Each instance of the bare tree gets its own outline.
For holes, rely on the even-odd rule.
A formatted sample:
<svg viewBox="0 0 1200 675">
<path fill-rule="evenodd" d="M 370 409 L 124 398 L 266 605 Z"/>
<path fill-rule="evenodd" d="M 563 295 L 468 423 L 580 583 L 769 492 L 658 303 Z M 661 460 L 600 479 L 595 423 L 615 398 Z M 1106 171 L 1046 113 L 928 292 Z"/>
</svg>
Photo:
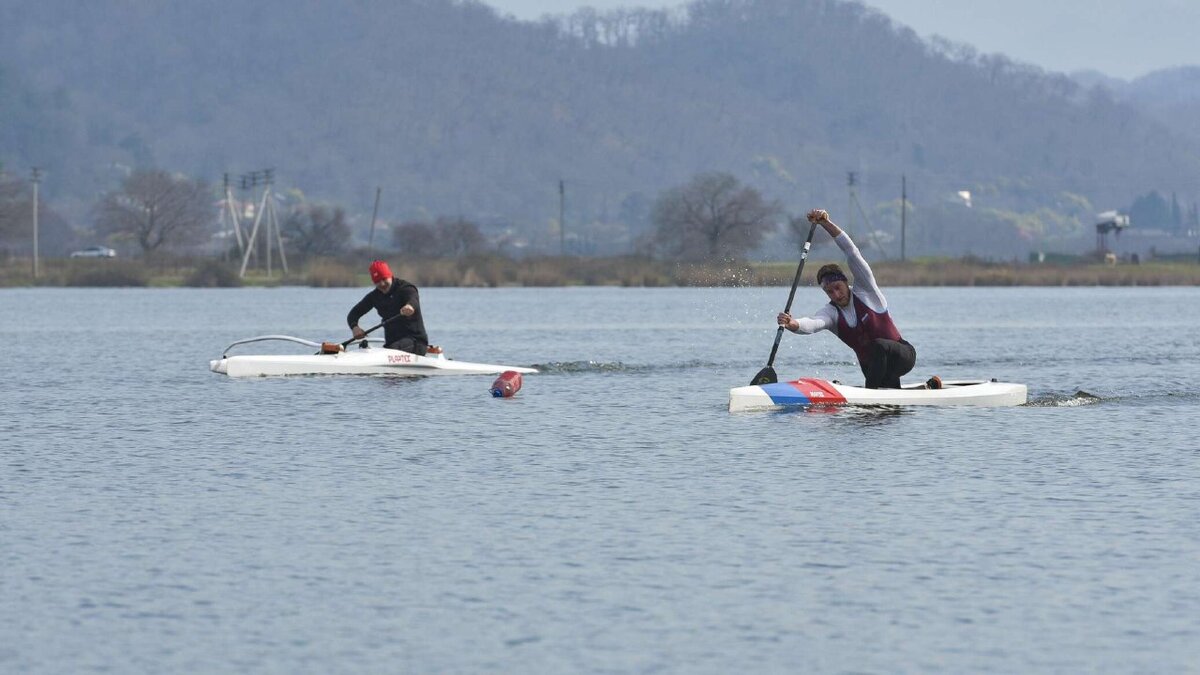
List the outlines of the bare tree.
<svg viewBox="0 0 1200 675">
<path fill-rule="evenodd" d="M 0 174 L 0 245 L 7 252 L 32 250 L 32 194 L 26 182 L 7 174 Z M 67 221 L 43 199 L 39 198 L 39 243 L 41 254 L 51 256 L 65 254 L 77 244 L 75 232 Z"/>
<path fill-rule="evenodd" d="M 487 241 L 475 223 L 462 218 L 439 218 L 436 225 L 436 229 L 442 255 L 446 257 L 461 257 L 482 252 L 487 248 Z"/>
<path fill-rule="evenodd" d="M 487 247 L 487 241 L 476 224 L 463 218 L 449 218 L 441 217 L 432 225 L 420 222 L 411 222 L 400 225 L 393 230 L 394 245 L 401 252 L 415 256 L 442 258 L 456 258 L 483 252 Z"/>
<path fill-rule="evenodd" d="M 282 235 L 287 238 L 292 247 L 302 255 L 328 255 L 340 253 L 345 250 L 351 237 L 351 229 L 346 220 L 344 208 L 315 204 L 302 204 L 292 209 L 286 217 L 282 226 Z"/>
<path fill-rule="evenodd" d="M 421 222 L 408 222 L 393 228 L 393 244 L 399 252 L 418 257 L 433 257 L 437 255 L 437 239 L 433 230 L 429 225 Z"/>
<path fill-rule="evenodd" d="M 775 227 L 774 219 L 781 213 L 781 206 L 776 202 L 768 202 L 754 189 L 740 184 L 734 176 L 724 173 L 705 173 L 697 176 L 684 186 L 674 188 L 662 194 L 655 204 L 653 218 L 656 228 L 656 240 L 671 256 L 686 260 L 712 260 L 744 256 L 761 242 L 765 234 Z"/>
<path fill-rule="evenodd" d="M 0 173 L 0 241 L 8 242 L 13 239 L 20 220 L 20 216 L 25 199 L 23 199 L 23 184 L 6 173 Z"/>
<path fill-rule="evenodd" d="M 157 170 L 134 171 L 124 182 L 121 189 L 106 194 L 96 207 L 96 229 L 98 233 L 130 239 L 136 242 L 145 254 L 151 254 L 161 249 L 202 242 L 211 234 L 217 213 L 209 187 L 203 182 Z"/>
<path fill-rule="evenodd" d="M 788 235 L 788 240 L 796 245 L 798 251 L 802 250 L 804 244 L 807 240 L 812 223 L 809 222 L 805 216 L 788 216 L 786 231 Z M 814 238 L 813 246 L 815 248 L 820 246 L 823 242 L 819 239 Z M 823 231 L 818 225 L 817 230 Z M 819 233 L 814 231 L 814 237 Z"/>
</svg>

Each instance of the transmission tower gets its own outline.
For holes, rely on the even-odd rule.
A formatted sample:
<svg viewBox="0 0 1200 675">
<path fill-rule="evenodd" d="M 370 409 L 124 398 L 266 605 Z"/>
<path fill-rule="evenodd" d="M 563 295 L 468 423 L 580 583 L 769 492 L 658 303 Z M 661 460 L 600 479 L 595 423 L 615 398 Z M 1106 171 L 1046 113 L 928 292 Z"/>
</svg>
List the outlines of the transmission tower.
<svg viewBox="0 0 1200 675">
<path fill-rule="evenodd" d="M 240 273 L 240 277 L 244 278 L 250 258 L 254 253 L 260 227 L 265 221 L 264 244 L 267 277 L 272 277 L 272 247 L 277 248 L 283 272 L 288 274 L 288 267 L 272 192 L 274 179 L 273 169 L 264 169 L 240 176 L 242 190 L 255 190 L 259 185 L 263 186 L 262 196 L 256 213 L 254 222 L 243 257 Z"/>
</svg>

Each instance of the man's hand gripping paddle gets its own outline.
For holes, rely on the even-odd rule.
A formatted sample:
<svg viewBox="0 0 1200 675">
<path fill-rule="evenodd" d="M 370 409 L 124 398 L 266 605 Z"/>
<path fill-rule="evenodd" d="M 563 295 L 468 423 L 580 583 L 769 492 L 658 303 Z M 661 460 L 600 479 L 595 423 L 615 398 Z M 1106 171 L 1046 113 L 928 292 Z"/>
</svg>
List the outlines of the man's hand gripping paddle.
<svg viewBox="0 0 1200 675">
<path fill-rule="evenodd" d="M 353 337 L 340 343 L 322 342 L 320 354 L 332 354 L 344 351 L 346 347 L 354 341 L 363 339 L 371 333 L 403 315 L 398 314 L 364 331 L 363 337 Z"/>
</svg>

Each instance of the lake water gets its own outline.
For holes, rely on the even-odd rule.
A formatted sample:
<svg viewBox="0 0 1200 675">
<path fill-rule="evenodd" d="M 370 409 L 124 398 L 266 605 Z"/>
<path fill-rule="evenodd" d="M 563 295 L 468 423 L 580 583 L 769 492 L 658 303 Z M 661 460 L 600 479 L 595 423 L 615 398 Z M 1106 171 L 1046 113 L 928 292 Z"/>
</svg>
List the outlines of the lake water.
<svg viewBox="0 0 1200 675">
<path fill-rule="evenodd" d="M 167 672 L 383 673 L 1200 672 L 1200 288 L 889 289 L 893 314 L 919 356 L 910 379 L 982 377 L 1028 383 L 1032 402 L 1020 408 L 796 411 L 731 415 L 725 409 L 729 387 L 744 385 L 765 363 L 788 289 L 423 289 L 430 337 L 456 359 L 543 367 L 514 399 L 492 399 L 487 376 L 442 378 L 320 377 L 235 380 L 208 372 L 208 361 L 235 339 L 278 332 L 319 340 L 345 339 L 344 314 L 366 289 L 33 289 L 0 291 L 0 339 L 5 347 L 0 404 L 0 670 L 6 673 Z M 812 376 L 861 382 L 849 350 L 831 335 L 785 336 L 775 367 L 782 378 Z M 798 291 L 797 310 L 815 312 L 824 296 L 811 287 Z"/>
</svg>

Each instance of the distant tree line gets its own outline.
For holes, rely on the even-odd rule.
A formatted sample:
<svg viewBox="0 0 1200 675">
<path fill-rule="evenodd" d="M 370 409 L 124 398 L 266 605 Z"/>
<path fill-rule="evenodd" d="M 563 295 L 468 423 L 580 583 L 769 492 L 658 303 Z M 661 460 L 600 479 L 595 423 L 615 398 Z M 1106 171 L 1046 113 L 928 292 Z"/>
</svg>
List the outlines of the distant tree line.
<svg viewBox="0 0 1200 675">
<path fill-rule="evenodd" d="M 682 185 L 663 191 L 652 205 L 650 218 L 654 231 L 642 252 L 666 259 L 701 261 L 742 259 L 754 251 L 768 235 L 778 230 L 782 207 L 728 173 L 701 173 Z M 92 208 L 92 228 L 75 233 L 74 241 L 101 241 L 109 245 L 133 247 L 143 256 L 210 249 L 218 228 L 219 201 L 208 182 L 158 169 L 132 171 L 117 188 L 102 195 Z M 429 220 L 409 220 L 391 228 L 391 248 L 398 253 L 419 258 L 453 259 L 497 251 L 497 242 L 489 240 L 476 222 L 462 217 L 439 217 Z M 354 247 L 353 232 L 343 207 L 320 203 L 299 202 L 290 206 L 281 220 L 280 233 L 290 253 L 301 257 L 341 255 Z M 27 186 L 6 173 L 0 176 L 0 244 L 29 242 L 29 196 Z M 42 208 L 43 218 L 59 222 L 52 210 Z"/>
<path fill-rule="evenodd" d="M 705 262 L 743 260 L 762 253 L 766 244 L 778 246 L 768 258 L 792 258 L 809 227 L 802 217 L 788 216 L 783 205 L 727 172 L 704 172 L 662 192 L 637 208 L 646 210 L 649 232 L 638 240 L 636 253 L 666 260 Z M 101 195 L 91 209 L 92 228 L 73 229 L 46 203 L 39 208 L 43 255 L 65 255 L 71 246 L 97 242 L 134 249 L 144 257 L 165 253 L 228 253 L 229 237 L 218 232 L 219 202 L 211 184 L 159 169 L 133 170 L 117 188 Z M 1089 243 L 1096 209 L 1084 198 L 1065 194 L 1054 206 L 1023 212 L 950 200 L 906 205 L 909 227 L 905 242 L 908 252 L 938 250 L 957 255 L 1007 259 L 1023 257 L 1029 250 L 1076 250 Z M 503 236 L 488 236 L 478 222 L 461 216 L 402 221 L 391 227 L 383 248 L 413 258 L 454 259 L 483 254 L 512 254 Z M 343 206 L 307 201 L 300 196 L 282 215 L 280 231 L 289 255 L 302 259 L 347 255 L 362 247 Z M 900 254 L 900 200 L 889 200 L 860 213 L 844 213 L 831 204 L 808 204 L 831 208 L 837 221 L 847 226 L 866 253 L 877 260 L 896 259 Z M 0 172 L 0 250 L 26 253 L 30 248 L 31 195 L 29 182 Z M 1136 198 L 1129 211 L 1134 226 L 1180 233 L 1200 231 L 1200 211 L 1195 203 L 1185 209 L 1173 193 L 1169 200 L 1156 190 Z"/>
<path fill-rule="evenodd" d="M 1172 191 L 1169 201 L 1155 189 L 1145 194 L 1138 196 L 1129 208 L 1128 212 L 1132 226 L 1142 228 L 1155 228 L 1178 234 L 1183 234 L 1189 231 L 1194 232 L 1200 230 L 1200 205 L 1194 202 L 1186 208 L 1181 207 L 1176 194 Z"/>
</svg>

